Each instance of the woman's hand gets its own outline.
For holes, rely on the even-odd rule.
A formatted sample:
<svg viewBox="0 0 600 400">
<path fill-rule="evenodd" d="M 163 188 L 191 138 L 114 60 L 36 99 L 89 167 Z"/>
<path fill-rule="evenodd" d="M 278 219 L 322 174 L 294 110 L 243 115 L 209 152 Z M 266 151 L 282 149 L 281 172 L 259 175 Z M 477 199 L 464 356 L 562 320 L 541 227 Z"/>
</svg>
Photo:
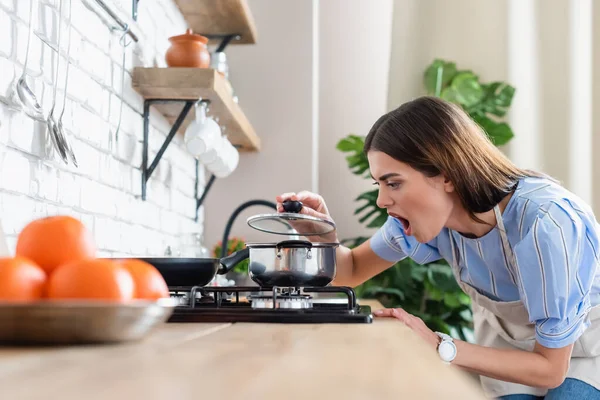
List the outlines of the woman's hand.
<svg viewBox="0 0 600 400">
<path fill-rule="evenodd" d="M 536 342 L 533 351 L 526 351 L 514 348 L 498 348 L 474 344 L 460 340 L 454 339 L 457 350 L 457 355 L 452 364 L 470 372 L 500 380 L 530 386 L 542 388 L 554 388 L 562 384 L 568 371 L 573 344 L 557 349 L 546 348 Z M 434 348 L 438 345 L 438 336 L 426 326 L 421 319 L 410 314 L 400 308 L 382 309 L 374 311 L 375 317 L 390 317 L 397 318 L 416 333 Z"/>
<path fill-rule="evenodd" d="M 330 221 L 335 223 L 330 215 L 324 200 L 320 195 L 306 191 L 296 193 L 292 192 L 283 194 L 276 197 L 277 212 L 285 212 L 283 206 L 283 202 L 289 200 L 302 202 L 303 206 L 299 213 Z M 334 230 L 330 233 L 319 236 L 309 236 L 310 240 L 318 239 L 318 241 L 339 243 L 336 231 Z M 298 233 L 302 235 L 303 232 L 301 231 L 302 225 L 297 226 Z"/>
<path fill-rule="evenodd" d="M 398 319 L 415 332 L 435 349 L 437 348 L 439 341 L 438 335 L 426 326 L 422 319 L 408 313 L 401 308 L 388 308 L 374 311 L 374 315 L 377 317 L 390 317 Z"/>
</svg>

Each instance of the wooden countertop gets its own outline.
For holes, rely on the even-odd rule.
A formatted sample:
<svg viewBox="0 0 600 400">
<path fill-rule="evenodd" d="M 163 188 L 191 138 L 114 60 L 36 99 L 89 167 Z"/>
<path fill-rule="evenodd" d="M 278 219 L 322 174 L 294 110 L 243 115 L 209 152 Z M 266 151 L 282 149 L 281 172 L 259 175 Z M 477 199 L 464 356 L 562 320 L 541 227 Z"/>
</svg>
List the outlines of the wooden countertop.
<svg viewBox="0 0 600 400">
<path fill-rule="evenodd" d="M 440 362 L 434 351 L 423 343 L 419 337 L 397 320 L 377 319 L 371 324 L 277 324 L 255 323 L 167 323 L 140 342 L 115 345 L 34 348 L 0 347 L 0 399 L 110 399 L 283 399 L 479 399 L 485 398 L 476 383 L 464 373 Z M 362 300 L 360 304 L 370 304 L 374 309 L 382 307 L 377 303 Z"/>
</svg>

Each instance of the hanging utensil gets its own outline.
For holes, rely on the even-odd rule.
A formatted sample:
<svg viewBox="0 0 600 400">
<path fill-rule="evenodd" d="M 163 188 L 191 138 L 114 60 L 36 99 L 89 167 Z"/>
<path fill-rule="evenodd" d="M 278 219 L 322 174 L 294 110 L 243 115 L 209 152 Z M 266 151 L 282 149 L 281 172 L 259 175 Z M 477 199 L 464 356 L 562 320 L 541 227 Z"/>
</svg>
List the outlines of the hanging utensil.
<svg viewBox="0 0 600 400">
<path fill-rule="evenodd" d="M 131 44 L 131 40 L 128 40 L 127 37 L 129 30 L 128 25 L 125 25 L 122 36 L 120 37 L 119 42 L 123 49 L 122 57 L 121 70 L 121 87 L 120 102 L 118 122 L 117 127 L 114 134 L 114 144 L 117 150 L 119 147 L 119 136 L 122 117 L 124 89 L 124 84 L 126 56 L 126 51 L 127 47 Z M 109 138 L 109 150 L 112 154 L 113 148 L 113 135 L 111 134 Z"/>
<path fill-rule="evenodd" d="M 45 120 L 43 110 L 39 103 L 35 94 L 29 86 L 27 82 L 27 75 L 28 77 L 27 69 L 29 58 L 29 51 L 32 33 L 33 31 L 33 12 L 35 0 L 30 0 L 29 23 L 29 27 L 25 59 L 22 73 L 14 88 L 14 99 L 21 105 L 24 112 L 30 117 L 38 121 L 44 122 Z"/>
<path fill-rule="evenodd" d="M 46 120 L 49 135 L 55 147 L 65 164 L 68 164 L 66 150 L 63 146 L 64 144 L 57 132 L 57 122 L 54 116 L 54 112 L 56 104 L 56 99 L 58 83 L 58 73 L 60 62 L 60 57 L 62 22 L 62 1 L 59 2 L 58 35 L 56 59 L 57 57 L 53 93 L 53 102 L 50 111 Z"/>
<path fill-rule="evenodd" d="M 66 101 L 68 82 L 68 77 L 70 62 L 71 34 L 71 6 L 72 2 L 69 0 L 69 9 L 67 22 L 68 28 L 68 41 L 66 57 L 66 66 L 65 79 L 63 101 L 62 106 L 62 110 L 57 123 L 56 127 L 57 133 L 56 132 L 57 137 L 63 142 L 63 146 L 66 150 L 66 152 L 71 161 L 76 167 L 78 166 L 77 161 L 69 141 L 68 141 L 66 133 L 62 123 L 62 119 L 66 108 Z"/>
</svg>

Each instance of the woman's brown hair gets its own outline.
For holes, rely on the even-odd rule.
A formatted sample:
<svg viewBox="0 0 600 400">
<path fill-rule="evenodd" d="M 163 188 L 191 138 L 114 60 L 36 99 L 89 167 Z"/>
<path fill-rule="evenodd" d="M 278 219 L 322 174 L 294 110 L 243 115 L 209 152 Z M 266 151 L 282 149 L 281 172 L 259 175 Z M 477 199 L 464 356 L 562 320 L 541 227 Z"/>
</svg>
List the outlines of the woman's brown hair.
<svg viewBox="0 0 600 400">
<path fill-rule="evenodd" d="M 481 128 L 458 106 L 436 97 L 424 96 L 406 103 L 379 118 L 373 126 L 366 138 L 364 149 L 365 153 L 371 150 L 381 151 L 393 158 L 407 164 L 429 177 L 442 174 L 452 182 L 463 205 L 474 220 L 481 222 L 474 214 L 489 211 L 514 189 L 520 178 L 527 176 L 541 176 L 533 172 L 518 168 L 493 144 Z"/>
</svg>

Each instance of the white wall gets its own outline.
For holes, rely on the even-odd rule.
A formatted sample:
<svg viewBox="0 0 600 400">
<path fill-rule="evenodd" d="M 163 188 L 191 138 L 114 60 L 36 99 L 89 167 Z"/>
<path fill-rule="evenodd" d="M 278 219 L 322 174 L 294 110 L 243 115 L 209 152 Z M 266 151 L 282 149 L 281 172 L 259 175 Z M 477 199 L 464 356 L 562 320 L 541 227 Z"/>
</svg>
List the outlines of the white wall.
<svg viewBox="0 0 600 400">
<path fill-rule="evenodd" d="M 249 5 L 257 26 L 258 40 L 256 45 L 229 46 L 226 51 L 230 68 L 230 79 L 240 104 L 261 140 L 261 151 L 257 153 L 241 153 L 238 169 L 226 178 L 216 180 L 205 201 L 205 242 L 210 248 L 221 239 L 227 220 L 234 210 L 245 201 L 256 199 L 275 201 L 275 196 L 286 191 L 292 191 L 311 187 L 312 151 L 312 39 L 312 2 L 303 0 L 283 1 L 259 0 L 249 0 Z M 274 241 L 272 235 L 261 234 L 246 225 L 245 221 L 249 215 L 274 212 L 271 208 L 256 206 L 247 209 L 236 218 L 232 234 L 249 241 L 264 240 Z"/>
<path fill-rule="evenodd" d="M 543 170 L 560 180 L 564 184 L 568 185 L 569 158 L 567 157 L 569 146 L 569 115 L 568 111 L 569 99 L 568 95 L 569 91 L 569 60 L 567 56 L 569 47 L 569 28 L 568 24 L 569 4 L 564 0 L 550 0 L 547 6 L 541 7 L 541 2 L 538 0 L 536 10 L 538 18 L 538 31 L 537 35 L 540 59 L 538 73 L 539 77 L 539 122 Z"/>
<path fill-rule="evenodd" d="M 185 32 L 185 22 L 171 0 L 145 0 L 140 3 L 139 17 L 142 40 L 147 39 L 144 46 L 133 45 L 128 48 L 123 114 L 119 147 L 109 147 L 109 135 L 117 126 L 119 113 L 121 80 L 121 50 L 118 40 L 80 0 L 72 0 L 72 41 L 66 108 L 63 120 L 80 166 L 67 166 L 53 154 L 43 151 L 48 142 L 45 125 L 33 121 L 22 112 L 11 111 L 0 102 L 0 217 L 13 251 L 18 232 L 31 219 L 48 215 L 67 214 L 80 218 L 94 234 L 100 250 L 99 255 L 161 255 L 168 244 L 177 244 L 180 233 L 201 231 L 203 223 L 194 223 L 194 159 L 184 151 L 179 137 L 172 143 L 151 179 L 148 201 L 140 201 L 141 184 L 142 118 L 143 99 L 131 89 L 131 70 L 134 65 L 164 64 L 163 55 L 168 45 L 167 37 Z M 26 0 L 0 0 L 0 96 L 7 96 L 21 73 L 25 55 L 30 2 Z M 54 78 L 52 66 L 55 52 L 33 35 L 28 69 L 39 77 L 31 81 L 46 110 L 50 109 Z M 151 150 L 157 152 L 170 126 L 155 112 L 151 118 Z M 106 1 L 125 16 L 131 13 L 131 0 Z M 57 0 L 42 0 L 40 9 L 57 16 Z M 127 140 L 138 145 L 133 152 L 122 151 Z M 57 29 L 51 25 L 45 34 L 55 37 Z M 64 79 L 64 59 L 59 70 L 59 78 Z M 67 15 L 67 0 L 63 0 L 63 13 Z M 60 88 L 57 107 L 63 105 Z M 40 28 L 34 12 L 35 30 Z M 66 51 L 66 39 L 61 47 Z M 64 28 L 62 40 L 67 36 Z"/>
<path fill-rule="evenodd" d="M 388 78 L 390 57 L 393 0 L 381 0 L 373 3 L 362 0 L 326 0 L 320 2 L 320 44 L 319 149 L 319 191 L 325 199 L 337 225 L 340 239 L 350 238 L 375 232 L 365 228 L 353 213 L 359 204 L 353 200 L 363 192 L 373 190 L 372 180 L 354 176 L 347 167 L 346 154 L 336 150 L 337 141 L 350 134 L 366 135 L 376 120 L 387 111 Z"/>
<path fill-rule="evenodd" d="M 571 38 L 581 26 L 572 22 L 570 13 L 577 0 L 516 0 L 512 1 L 446 0 L 395 0 L 394 5 L 394 18 L 390 75 L 389 108 L 422 94 L 422 72 L 434 58 L 442 58 L 456 62 L 459 68 L 471 69 L 484 80 L 506 80 L 516 86 L 516 93 L 509 119 L 517 137 L 502 149 L 519 165 L 543 170 L 559 179 L 568 188 L 589 200 L 589 196 L 596 212 L 600 214 L 600 165 L 593 150 L 600 150 L 600 102 L 599 98 L 600 36 L 600 7 L 593 1 L 593 39 L 585 33 L 580 42 L 592 40 L 594 69 L 589 64 L 585 56 L 574 56 L 574 42 Z M 577 79 L 589 79 L 571 71 L 585 71 L 592 68 L 593 101 L 580 102 L 586 97 L 584 91 L 576 91 Z M 592 150 L 592 160 L 571 154 L 574 147 Z M 589 122 L 592 122 L 592 138 L 580 136 Z M 592 108 L 589 113 L 576 112 L 581 108 Z M 581 121 L 582 116 L 587 119 L 592 121 Z"/>
<path fill-rule="evenodd" d="M 336 0 L 317 1 L 299 0 L 274 1 L 268 0 L 250 0 L 249 5 L 255 18 L 258 32 L 258 44 L 250 46 L 230 46 L 227 50 L 230 64 L 231 80 L 241 104 L 262 140 L 262 150 L 255 154 L 241 154 L 239 169 L 228 178 L 216 181 L 206 200 L 205 241 L 211 247 L 221 239 L 226 221 L 237 206 L 247 200 L 260 198 L 273 201 L 276 195 L 287 191 L 316 190 L 323 195 L 337 223 L 340 238 L 354 237 L 368 232 L 353 214 L 355 207 L 354 198 L 364 191 L 373 189 L 369 181 L 357 178 L 348 170 L 344 155 L 335 148 L 339 139 L 351 133 L 365 134 L 380 115 L 386 112 L 392 9 L 392 1 Z M 250 215 L 274 211 L 263 207 L 251 207 L 237 217 L 232 234 L 250 241 L 262 240 L 273 241 L 278 237 L 257 232 L 245 224 Z"/>
<path fill-rule="evenodd" d="M 394 108 L 402 103 L 420 95 L 424 94 L 423 74 L 427 66 L 436 58 L 440 58 L 456 62 L 458 68 L 470 68 L 479 75 L 482 80 L 499 79 L 506 79 L 508 71 L 506 62 L 507 52 L 507 27 L 505 21 L 507 12 L 505 2 L 468 0 L 454 0 L 450 2 L 442 0 L 395 0 L 394 5 L 393 36 L 389 83 L 389 109 Z"/>
</svg>

